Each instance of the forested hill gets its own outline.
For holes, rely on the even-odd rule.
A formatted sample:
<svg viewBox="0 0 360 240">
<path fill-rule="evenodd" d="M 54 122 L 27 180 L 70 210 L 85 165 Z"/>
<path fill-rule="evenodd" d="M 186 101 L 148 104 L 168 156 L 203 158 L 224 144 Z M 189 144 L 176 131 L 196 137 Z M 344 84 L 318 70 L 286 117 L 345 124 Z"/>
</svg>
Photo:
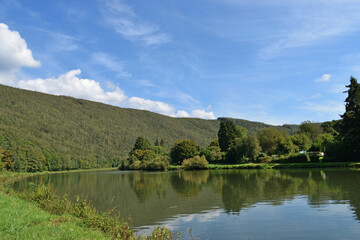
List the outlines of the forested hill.
<svg viewBox="0 0 360 240">
<path fill-rule="evenodd" d="M 207 146 L 211 140 L 216 137 L 220 122 L 228 119 L 208 120 L 189 118 L 174 118 L 165 116 L 147 111 L 116 107 L 100 103 L 63 96 L 55 96 L 42 93 L 18 89 L 6 86 L 0 84 L 0 148 L 10 150 L 17 165 L 15 167 L 25 171 L 33 171 L 44 167 L 51 170 L 100 166 L 116 165 L 119 159 L 126 157 L 138 136 L 144 136 L 153 143 L 157 140 L 164 139 L 165 145 L 169 147 L 178 139 L 187 138 L 195 140 L 200 146 Z M 261 128 L 271 126 L 266 124 L 236 119 L 230 119 L 236 124 L 247 128 L 250 134 Z M 281 127 L 292 133 L 297 126 L 293 126 L 290 131 L 288 127 Z"/>
</svg>

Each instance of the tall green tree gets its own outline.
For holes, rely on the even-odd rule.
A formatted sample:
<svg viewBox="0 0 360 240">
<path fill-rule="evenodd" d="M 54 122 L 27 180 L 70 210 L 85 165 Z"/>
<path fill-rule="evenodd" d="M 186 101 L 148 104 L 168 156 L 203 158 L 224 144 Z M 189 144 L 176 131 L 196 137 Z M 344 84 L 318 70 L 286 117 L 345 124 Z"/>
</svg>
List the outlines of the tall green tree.
<svg viewBox="0 0 360 240">
<path fill-rule="evenodd" d="M 151 146 L 149 142 L 146 138 L 142 137 L 138 137 L 134 145 L 134 147 L 132 151 L 139 150 L 145 150 L 150 149 Z"/>
<path fill-rule="evenodd" d="M 323 133 L 323 130 L 320 124 L 318 123 L 314 123 L 310 121 L 305 121 L 301 123 L 300 128 L 300 132 L 304 133 L 308 133 L 312 141 L 313 141 L 319 136 Z"/>
<path fill-rule="evenodd" d="M 355 78 L 351 76 L 350 84 L 346 86 L 349 89 L 345 92 L 349 94 L 348 95 L 345 101 L 346 105 L 345 106 L 345 114 L 341 115 L 342 121 L 340 128 L 340 133 L 339 137 L 343 144 L 344 148 L 344 152 L 346 153 L 346 157 L 351 158 L 358 160 L 360 156 L 360 88 L 359 84 Z"/>
<path fill-rule="evenodd" d="M 224 121 L 220 123 L 220 127 L 218 133 L 219 145 L 220 147 L 223 152 L 228 151 L 230 147 L 234 144 L 235 144 L 235 139 L 238 138 L 242 138 L 246 137 L 247 133 L 246 129 L 240 126 L 236 126 L 232 121 Z"/>
<path fill-rule="evenodd" d="M 170 155 L 171 157 L 171 162 L 174 164 L 181 164 L 183 160 L 191 158 L 199 154 L 199 147 L 196 143 L 195 141 L 188 139 L 181 139 L 183 140 L 178 140 L 171 149 Z"/>
<path fill-rule="evenodd" d="M 291 137 L 292 141 L 295 145 L 297 149 L 295 150 L 302 151 L 306 151 L 311 147 L 312 143 L 311 139 L 309 134 L 305 132 L 301 132 L 296 134 Z"/>
<path fill-rule="evenodd" d="M 281 154 L 286 154 L 291 152 L 293 148 L 293 145 L 290 137 L 289 136 L 287 132 L 278 130 L 275 128 L 271 127 L 269 128 L 265 128 L 258 131 L 257 135 L 262 151 L 268 155 Z"/>
</svg>

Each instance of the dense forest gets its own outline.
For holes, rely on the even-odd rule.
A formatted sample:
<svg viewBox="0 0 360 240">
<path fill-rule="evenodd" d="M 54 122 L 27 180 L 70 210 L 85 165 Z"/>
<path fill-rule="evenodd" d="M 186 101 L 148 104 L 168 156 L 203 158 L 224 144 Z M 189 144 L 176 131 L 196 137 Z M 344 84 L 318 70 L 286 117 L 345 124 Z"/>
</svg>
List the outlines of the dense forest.
<svg viewBox="0 0 360 240">
<path fill-rule="evenodd" d="M 216 137 L 221 122 L 233 122 L 237 125 L 246 128 L 249 134 L 254 134 L 260 129 L 271 126 L 262 123 L 236 119 L 222 118 L 215 120 L 207 120 L 191 118 L 174 118 L 165 116 L 147 111 L 117 107 L 95 102 L 63 96 L 55 96 L 42 93 L 18 89 L 6 86 L 0 84 L 0 169 L 5 169 L 19 171 L 65 170 L 70 169 L 104 167 L 117 166 L 122 160 L 127 158 L 138 136 L 146 136 L 153 146 L 157 140 L 165 148 L 169 148 L 179 139 L 189 139 L 204 147 Z M 275 128 L 291 134 L 297 131 L 298 125 L 275 126 Z"/>
<path fill-rule="evenodd" d="M 165 170 L 169 169 L 169 162 L 173 165 L 181 165 L 185 170 L 190 169 L 205 169 L 209 163 L 218 164 L 259 163 L 312 163 L 351 161 L 358 161 L 360 156 L 360 87 L 356 79 L 351 77 L 347 92 L 348 96 L 345 101 L 346 110 L 339 120 L 334 120 L 330 122 L 318 123 L 307 121 L 302 122 L 298 127 L 298 131 L 291 135 L 287 131 L 272 127 L 261 128 L 254 134 L 249 134 L 247 129 L 241 126 L 236 126 L 236 121 L 231 121 L 227 119 L 223 119 L 220 124 L 217 137 L 212 140 L 207 147 L 201 147 L 194 140 L 188 139 L 179 139 L 173 146 L 168 154 L 165 147 L 157 144 L 153 147 L 146 138 L 140 137 L 137 140 L 127 160 L 121 163 L 120 169 Z"/>
</svg>

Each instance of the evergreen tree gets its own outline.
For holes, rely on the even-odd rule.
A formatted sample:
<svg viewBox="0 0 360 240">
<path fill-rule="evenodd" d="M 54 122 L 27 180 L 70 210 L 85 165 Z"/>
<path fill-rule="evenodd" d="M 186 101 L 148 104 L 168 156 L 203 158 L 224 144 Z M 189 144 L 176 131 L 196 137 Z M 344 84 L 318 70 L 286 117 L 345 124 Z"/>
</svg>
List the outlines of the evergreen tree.
<svg viewBox="0 0 360 240">
<path fill-rule="evenodd" d="M 223 152 L 228 151 L 232 144 L 236 143 L 235 142 L 236 137 L 237 137 L 242 134 L 241 129 L 237 130 L 236 126 L 235 125 L 232 121 L 225 121 L 220 123 L 220 127 L 218 132 L 219 144 L 220 147 Z"/>
<path fill-rule="evenodd" d="M 360 156 L 360 89 L 359 84 L 355 78 L 351 76 L 350 84 L 346 86 L 349 90 L 345 91 L 349 94 L 345 101 L 346 105 L 345 114 L 341 115 L 342 121 L 340 128 L 340 133 L 339 137 L 343 144 L 345 156 L 351 160 L 350 158 L 357 159 L 357 161 Z"/>
<path fill-rule="evenodd" d="M 138 137 L 134 145 L 134 147 L 132 151 L 139 150 L 145 150 L 150 149 L 150 145 L 149 141 L 145 138 L 143 137 Z"/>
</svg>

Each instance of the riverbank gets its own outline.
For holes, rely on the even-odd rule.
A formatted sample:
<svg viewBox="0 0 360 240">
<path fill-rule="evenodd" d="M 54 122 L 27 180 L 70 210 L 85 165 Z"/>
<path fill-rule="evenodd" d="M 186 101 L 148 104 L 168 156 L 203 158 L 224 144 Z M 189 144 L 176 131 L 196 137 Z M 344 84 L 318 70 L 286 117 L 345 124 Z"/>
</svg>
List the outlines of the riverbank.
<svg viewBox="0 0 360 240">
<path fill-rule="evenodd" d="M 112 239 L 105 236 L 105 234 L 99 231 L 87 228 L 82 222 L 82 221 L 70 215 L 59 215 L 49 214 L 32 203 L 10 195 L 0 192 L 0 239 Z"/>
<path fill-rule="evenodd" d="M 207 165 L 207 169 L 280 169 L 301 168 L 334 168 L 339 167 L 343 168 L 344 167 L 348 168 L 355 167 L 360 167 L 360 163 L 358 162 L 327 162 L 325 163 L 257 163 L 235 164 L 211 164 Z"/>
<path fill-rule="evenodd" d="M 12 188 L 12 183 L 20 178 L 38 175 L 62 173 L 96 171 L 103 171 L 116 170 L 116 168 L 102 168 L 104 169 L 79 170 L 56 172 L 21 173 L 9 172 L 0 172 L 0 239 L 28 239 L 137 239 L 141 240 L 150 239 L 159 239 L 163 240 L 178 239 L 178 236 L 173 235 L 170 230 L 164 227 L 157 227 L 147 236 L 135 236 L 133 230 L 128 222 L 113 216 L 109 213 L 103 213 L 99 212 L 86 200 L 82 199 L 72 202 L 65 196 L 59 197 L 51 186 L 42 184 L 38 185 L 32 185 L 22 192 L 15 192 Z"/>
<path fill-rule="evenodd" d="M 327 162 L 323 163 L 254 163 L 232 164 L 208 164 L 205 168 L 211 170 L 214 169 L 280 169 L 303 168 L 355 168 L 360 167 L 360 162 Z M 169 170 L 182 170 L 183 168 L 182 166 L 178 165 L 171 165 Z"/>
</svg>

